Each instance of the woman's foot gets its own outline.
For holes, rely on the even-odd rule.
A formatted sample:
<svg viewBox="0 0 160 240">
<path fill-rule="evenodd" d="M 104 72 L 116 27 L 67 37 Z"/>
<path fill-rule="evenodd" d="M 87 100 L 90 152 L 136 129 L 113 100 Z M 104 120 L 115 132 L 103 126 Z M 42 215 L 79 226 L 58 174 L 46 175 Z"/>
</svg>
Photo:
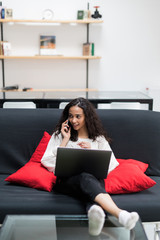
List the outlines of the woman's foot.
<svg viewBox="0 0 160 240">
<path fill-rule="evenodd" d="M 94 205 L 89 209 L 88 213 L 89 225 L 89 234 L 93 236 L 97 236 L 101 233 L 105 220 L 105 214 L 103 210 L 100 206 L 96 205 Z"/>
<path fill-rule="evenodd" d="M 119 215 L 119 222 L 126 228 L 130 230 L 134 228 L 136 224 L 137 220 L 138 222 L 139 216 L 137 212 L 131 212 L 131 213 L 124 210 L 122 210 Z"/>
</svg>

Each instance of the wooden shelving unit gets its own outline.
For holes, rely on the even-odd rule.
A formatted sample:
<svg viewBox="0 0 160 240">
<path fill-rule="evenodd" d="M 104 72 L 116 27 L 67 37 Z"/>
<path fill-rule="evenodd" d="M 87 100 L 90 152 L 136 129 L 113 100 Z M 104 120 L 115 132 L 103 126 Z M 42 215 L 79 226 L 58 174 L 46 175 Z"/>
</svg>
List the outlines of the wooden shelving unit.
<svg viewBox="0 0 160 240">
<path fill-rule="evenodd" d="M 58 23 L 61 24 L 84 24 L 87 26 L 86 37 L 86 42 L 89 42 L 89 24 L 92 24 L 103 23 L 103 20 L 90 19 L 78 20 L 46 20 L 40 19 L 42 20 L 32 19 L 0 19 L 1 31 L 1 41 L 3 41 L 3 24 L 11 23 L 20 24 L 29 24 L 34 25 L 34 23 L 36 28 L 36 24 L 49 24 L 53 25 Z M 45 60 L 49 59 L 54 60 L 58 59 L 63 60 L 85 60 L 86 62 L 86 86 L 85 91 L 87 92 L 89 91 L 88 82 L 88 76 L 89 60 L 93 60 L 100 59 L 102 58 L 99 56 L 65 56 L 61 55 L 51 56 L 43 56 L 39 55 L 31 56 L 8 56 L 0 55 L 0 59 L 2 63 L 2 75 L 3 87 L 5 87 L 5 83 L 4 62 L 6 60 L 26 59 L 31 60 L 29 59 L 38 60 Z M 4 93 L 4 99 L 5 97 L 5 91 Z M 77 91 L 79 91 L 78 88 Z"/>
<path fill-rule="evenodd" d="M 92 88 L 88 89 L 87 88 L 83 89 L 75 88 L 70 88 L 68 89 L 30 89 L 26 91 L 29 92 L 96 92 L 99 90 L 95 89 L 90 89 Z M 23 92 L 23 89 L 11 90 L 4 90 L 0 89 L 0 92 Z"/>
<path fill-rule="evenodd" d="M 94 59 L 92 60 L 97 59 L 101 59 L 101 57 L 99 56 L 60 56 L 56 55 L 54 56 L 43 56 L 39 55 L 37 56 L 8 56 L 0 55 L 0 59 L 38 59 L 36 60 L 41 59 L 70 59 L 85 60 L 90 59 L 90 60 Z"/>
<path fill-rule="evenodd" d="M 80 20 L 46 20 L 40 19 L 42 20 L 32 19 L 0 19 L 0 22 L 3 23 L 7 23 L 11 22 L 18 23 L 54 23 L 52 24 L 56 23 L 60 23 L 67 24 L 71 23 L 82 24 L 100 23 L 103 23 L 103 20 L 90 19 Z"/>
</svg>

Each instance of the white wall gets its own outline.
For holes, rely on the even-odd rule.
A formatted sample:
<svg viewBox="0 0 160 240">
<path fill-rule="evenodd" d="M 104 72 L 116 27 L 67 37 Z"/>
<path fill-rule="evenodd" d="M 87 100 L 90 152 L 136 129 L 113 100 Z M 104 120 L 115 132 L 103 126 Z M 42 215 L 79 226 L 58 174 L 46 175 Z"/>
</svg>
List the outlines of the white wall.
<svg viewBox="0 0 160 240">
<path fill-rule="evenodd" d="M 160 82 L 159 84 L 160 75 L 160 0 L 90 0 L 90 8 L 93 12 L 93 5 L 100 5 L 100 12 L 103 16 L 104 23 L 90 25 L 90 41 L 94 42 L 96 55 L 101 55 L 102 59 L 89 61 L 89 87 L 101 90 L 132 91 L 141 91 L 145 92 L 145 88 L 149 88 L 149 94 L 155 98 L 154 110 L 160 110 Z M 85 88 L 85 61 L 79 60 L 5 60 L 6 78 L 6 85 L 18 84 L 22 87 L 45 88 Z M 56 35 L 57 39 L 57 50 L 65 55 L 82 55 L 82 43 L 86 41 L 86 27 L 82 25 L 72 26 L 68 25 L 54 26 L 34 26 L 32 25 L 26 26 L 19 24 L 10 25 L 4 24 L 4 38 L 12 43 L 12 55 L 33 55 L 38 54 L 39 46 L 39 35 L 43 33 Z M 87 8 L 87 0 L 44 0 L 46 1 L 38 0 L 4 0 L 3 5 L 13 9 L 14 14 L 14 18 L 38 19 L 42 18 L 43 9 L 50 8 L 54 11 L 54 19 L 75 19 L 77 14 L 77 10 Z"/>
</svg>

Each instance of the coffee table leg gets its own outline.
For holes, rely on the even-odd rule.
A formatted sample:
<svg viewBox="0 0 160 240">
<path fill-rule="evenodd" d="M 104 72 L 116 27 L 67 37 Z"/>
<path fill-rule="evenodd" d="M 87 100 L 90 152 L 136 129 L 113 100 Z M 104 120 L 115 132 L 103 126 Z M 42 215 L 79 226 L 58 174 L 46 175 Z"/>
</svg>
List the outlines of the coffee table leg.
<svg viewBox="0 0 160 240">
<path fill-rule="evenodd" d="M 155 233 L 154 240 L 160 240 L 160 223 L 157 223 L 155 229 Z"/>
</svg>

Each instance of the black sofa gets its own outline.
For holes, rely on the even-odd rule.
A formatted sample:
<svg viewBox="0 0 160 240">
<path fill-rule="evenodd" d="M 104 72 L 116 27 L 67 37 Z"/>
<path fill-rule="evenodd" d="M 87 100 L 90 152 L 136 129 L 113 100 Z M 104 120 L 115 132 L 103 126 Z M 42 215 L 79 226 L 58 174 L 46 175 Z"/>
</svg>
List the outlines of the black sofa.
<svg viewBox="0 0 160 240">
<path fill-rule="evenodd" d="M 62 110 L 58 109 L 0 109 L 0 222 L 2 223 L 6 214 L 81 214 L 79 215 L 87 214 L 83 202 L 72 197 L 51 192 L 44 191 L 19 185 L 14 185 L 5 181 L 6 177 L 13 173 L 23 166 L 30 158 L 32 154 L 35 150 L 45 131 L 51 134 L 53 129 L 59 118 Z M 116 158 L 121 158 L 126 159 L 131 158 L 150 164 L 146 172 L 151 178 L 155 180 L 157 184 L 151 188 L 138 193 L 122 194 L 112 195 L 113 199 L 119 207 L 131 211 L 137 211 L 140 215 L 142 222 L 160 221 L 160 133 L 160 112 L 137 110 L 97 110 L 99 116 L 103 124 L 112 140 L 111 146 L 115 154 Z"/>
</svg>

